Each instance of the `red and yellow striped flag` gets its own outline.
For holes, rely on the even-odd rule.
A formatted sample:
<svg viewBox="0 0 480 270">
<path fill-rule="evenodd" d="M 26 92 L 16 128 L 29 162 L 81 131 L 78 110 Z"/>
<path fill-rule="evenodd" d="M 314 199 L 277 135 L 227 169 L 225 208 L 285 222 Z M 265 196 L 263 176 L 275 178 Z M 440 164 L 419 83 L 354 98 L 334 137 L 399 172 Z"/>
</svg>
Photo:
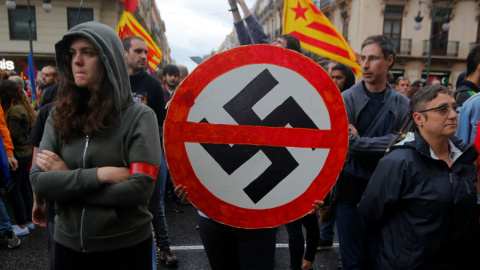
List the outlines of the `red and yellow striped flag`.
<svg viewBox="0 0 480 270">
<path fill-rule="evenodd" d="M 146 42 L 148 49 L 147 60 L 149 67 L 154 71 L 162 59 L 162 55 L 161 51 L 158 47 L 153 41 L 151 37 L 148 33 L 129 12 L 124 11 L 122 16 L 120 20 L 116 31 L 119 36 L 121 40 L 129 36 L 138 36 L 143 38 Z"/>
<path fill-rule="evenodd" d="M 361 76 L 361 69 L 356 55 L 341 34 L 335 28 L 325 15 L 317 9 L 311 0 L 285 0 L 284 10 L 283 33 L 292 35 L 298 38 L 303 48 L 314 53 L 344 64 L 350 66 L 357 76 Z"/>
</svg>

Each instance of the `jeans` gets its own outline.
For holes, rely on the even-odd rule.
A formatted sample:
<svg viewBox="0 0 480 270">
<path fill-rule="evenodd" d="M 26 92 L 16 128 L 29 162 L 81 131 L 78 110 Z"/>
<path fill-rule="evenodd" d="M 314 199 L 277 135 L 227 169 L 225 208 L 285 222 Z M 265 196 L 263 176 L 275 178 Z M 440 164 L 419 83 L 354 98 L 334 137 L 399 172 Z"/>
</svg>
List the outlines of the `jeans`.
<svg viewBox="0 0 480 270">
<path fill-rule="evenodd" d="M 165 195 L 165 188 L 168 174 L 168 170 L 164 152 L 164 151 L 163 147 L 161 151 L 162 153 L 162 160 L 157 179 L 157 183 L 158 181 L 160 185 L 160 204 L 161 210 L 165 213 L 164 199 Z"/>
<path fill-rule="evenodd" d="M 328 221 L 324 222 L 320 231 L 320 236 L 321 240 L 328 241 L 332 241 L 334 238 L 334 232 L 335 218 L 333 218 Z"/>
<path fill-rule="evenodd" d="M 11 185 L 8 194 L 12 202 L 15 218 L 16 224 L 24 224 L 32 218 L 33 200 L 33 195 L 31 185 L 29 179 L 29 173 L 28 166 L 33 156 L 25 157 L 20 158 L 16 156 L 18 162 L 18 166 L 17 170 L 11 172 Z"/>
<path fill-rule="evenodd" d="M 155 236 L 157 241 L 157 246 L 161 249 L 170 246 L 170 240 L 168 234 L 168 228 L 166 222 L 165 213 L 160 203 L 162 181 L 158 181 L 161 176 L 160 169 L 155 184 L 154 190 L 150 199 L 148 207 L 149 212 L 153 215 L 152 222 L 153 227 L 155 232 Z M 163 158 L 162 161 L 163 164 Z"/>
<path fill-rule="evenodd" d="M 257 229 L 246 229 L 231 227 L 217 222 L 208 218 L 199 216 L 199 233 L 206 252 L 212 270 L 222 270 L 226 269 L 233 270 L 267 270 L 274 269 L 275 241 L 276 232 L 275 228 Z"/>
<path fill-rule="evenodd" d="M 0 196 L 0 234 L 3 234 L 12 228 L 12 225 L 9 218 L 8 213 L 3 202 L 2 198 Z"/>
<path fill-rule="evenodd" d="M 374 260 L 376 239 L 364 230 L 360 217 L 357 211 L 357 206 L 358 202 L 350 201 L 336 201 L 335 210 L 341 258 L 342 258 L 342 270 L 358 269 L 359 270 L 374 269 Z"/>
<path fill-rule="evenodd" d="M 316 250 L 319 243 L 319 229 L 317 216 L 314 214 L 308 214 L 301 218 L 286 224 L 287 233 L 288 233 L 290 257 L 290 269 L 295 270 L 301 270 L 301 266 L 303 261 L 303 257 L 309 261 L 314 261 L 315 257 Z M 305 257 L 304 254 L 304 238 L 302 230 L 302 224 L 306 231 L 306 246 Z"/>
</svg>

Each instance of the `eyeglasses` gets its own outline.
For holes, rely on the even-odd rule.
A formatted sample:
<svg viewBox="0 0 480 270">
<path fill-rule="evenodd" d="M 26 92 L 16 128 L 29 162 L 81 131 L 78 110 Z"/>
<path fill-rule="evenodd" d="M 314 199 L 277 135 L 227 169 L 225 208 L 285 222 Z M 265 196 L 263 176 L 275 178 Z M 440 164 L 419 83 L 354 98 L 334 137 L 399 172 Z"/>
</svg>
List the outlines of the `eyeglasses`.
<svg viewBox="0 0 480 270">
<path fill-rule="evenodd" d="M 434 110 L 439 113 L 439 114 L 444 115 L 448 114 L 451 109 L 453 109 L 456 113 L 457 111 L 458 105 L 454 104 L 456 105 L 448 106 L 444 105 L 433 108 L 428 109 L 420 111 L 417 112 L 421 113 Z"/>
<path fill-rule="evenodd" d="M 360 59 L 361 62 L 367 62 L 365 61 L 371 62 L 375 62 L 385 57 L 374 56 L 372 55 L 373 56 L 368 56 L 368 58 L 365 56 L 361 56 Z"/>
</svg>

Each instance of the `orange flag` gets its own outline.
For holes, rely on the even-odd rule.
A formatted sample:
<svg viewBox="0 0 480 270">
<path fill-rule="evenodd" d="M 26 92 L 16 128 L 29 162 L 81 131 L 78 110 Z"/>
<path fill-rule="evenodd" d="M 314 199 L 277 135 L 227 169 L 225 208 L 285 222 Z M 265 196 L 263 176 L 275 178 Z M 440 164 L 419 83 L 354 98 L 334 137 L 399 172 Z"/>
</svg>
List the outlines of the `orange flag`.
<svg viewBox="0 0 480 270">
<path fill-rule="evenodd" d="M 148 33 L 129 12 L 124 11 L 120 20 L 116 31 L 119 36 L 121 40 L 129 36 L 136 36 L 141 37 L 145 40 L 148 47 L 147 61 L 149 66 L 154 71 L 162 59 L 162 55 L 161 51 L 158 47 L 154 42 L 151 37 Z"/>
<path fill-rule="evenodd" d="M 298 38 L 303 48 L 319 55 L 326 57 L 343 64 L 350 66 L 357 76 L 361 76 L 361 69 L 356 55 L 341 34 L 335 28 L 325 15 L 317 9 L 311 0 L 285 0 L 284 10 L 283 33 L 292 35 Z"/>
</svg>

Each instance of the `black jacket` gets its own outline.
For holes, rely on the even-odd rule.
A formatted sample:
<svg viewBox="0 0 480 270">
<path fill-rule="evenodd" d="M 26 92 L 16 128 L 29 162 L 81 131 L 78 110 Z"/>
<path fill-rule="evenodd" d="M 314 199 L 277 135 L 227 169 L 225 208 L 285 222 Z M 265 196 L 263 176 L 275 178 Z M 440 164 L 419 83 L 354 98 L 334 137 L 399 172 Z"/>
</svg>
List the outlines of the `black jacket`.
<svg viewBox="0 0 480 270">
<path fill-rule="evenodd" d="M 478 265 L 474 268 L 470 263 L 476 260 L 480 253 L 478 249 L 478 217 L 475 211 L 477 197 L 476 186 L 477 169 L 473 164 L 478 154 L 473 146 L 464 144 L 453 136 L 451 140 L 461 153 L 450 168 L 445 162 L 431 157 L 429 144 L 416 132 L 408 135 L 406 139 L 397 145 L 395 150 L 380 161 L 358 206 L 364 227 L 378 233 L 378 248 L 379 252 L 378 269 L 478 269 Z"/>
<path fill-rule="evenodd" d="M 149 75 L 146 71 L 142 71 L 136 75 L 129 76 L 131 88 L 135 101 L 143 103 L 149 107 L 155 112 L 158 122 L 158 126 L 162 126 L 165 118 L 165 102 L 163 96 L 163 91 L 159 80 Z"/>
</svg>

